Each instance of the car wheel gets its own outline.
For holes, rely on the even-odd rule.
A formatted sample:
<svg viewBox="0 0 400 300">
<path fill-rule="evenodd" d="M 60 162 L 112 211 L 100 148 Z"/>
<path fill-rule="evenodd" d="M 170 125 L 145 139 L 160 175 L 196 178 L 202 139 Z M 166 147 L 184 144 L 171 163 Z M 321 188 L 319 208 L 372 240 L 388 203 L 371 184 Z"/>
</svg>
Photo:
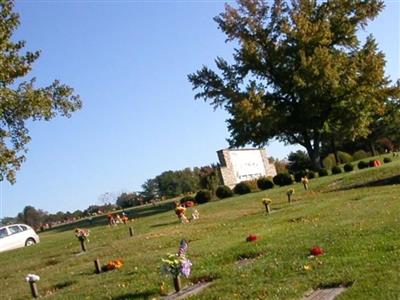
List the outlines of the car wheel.
<svg viewBox="0 0 400 300">
<path fill-rule="evenodd" d="M 25 246 L 28 246 L 26 247 L 34 245 L 36 243 L 34 239 L 33 238 L 29 238 L 29 240 L 28 238 L 25 244 Z"/>
</svg>

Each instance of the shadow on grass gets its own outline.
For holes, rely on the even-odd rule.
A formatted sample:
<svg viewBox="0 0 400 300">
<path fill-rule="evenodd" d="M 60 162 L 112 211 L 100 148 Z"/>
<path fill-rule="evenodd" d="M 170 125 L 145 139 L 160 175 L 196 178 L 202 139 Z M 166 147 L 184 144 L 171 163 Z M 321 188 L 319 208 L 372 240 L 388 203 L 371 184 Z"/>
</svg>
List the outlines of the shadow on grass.
<svg viewBox="0 0 400 300">
<path fill-rule="evenodd" d="M 354 283 L 354 281 L 334 281 L 332 282 L 322 283 L 316 286 L 315 289 L 325 289 L 342 287 L 347 288 L 351 287 Z"/>
<path fill-rule="evenodd" d="M 338 187 L 337 189 L 331 190 L 333 191 L 343 190 L 342 191 L 353 189 L 369 187 L 377 187 L 389 185 L 393 185 L 400 184 L 400 175 L 396 175 L 394 176 L 367 182 L 360 184 L 355 184 L 343 187 Z"/>
<path fill-rule="evenodd" d="M 157 293 L 153 290 L 152 292 L 151 290 L 149 291 L 142 292 L 136 293 L 128 293 L 123 295 L 117 296 L 112 298 L 112 300 L 123 300 L 140 299 L 146 299 L 144 300 L 153 299 L 156 295 L 157 297 Z"/>
<path fill-rule="evenodd" d="M 172 202 L 168 202 L 162 203 L 162 202 L 155 205 L 151 205 L 149 204 L 135 207 L 131 209 L 125 211 L 129 219 L 134 219 L 159 214 L 164 212 L 169 211 L 174 209 L 174 205 Z M 75 222 L 61 225 L 45 230 L 46 233 L 51 231 L 55 232 L 59 232 L 70 231 L 80 227 L 87 228 L 91 228 L 99 226 L 104 226 L 108 225 L 107 215 L 103 215 L 99 216 L 96 216 L 91 219 L 85 219 L 79 220 Z M 123 212 L 119 211 L 117 212 L 113 212 L 113 214 L 120 214 Z"/>
<path fill-rule="evenodd" d="M 152 225 L 149 227 L 159 227 L 166 226 L 170 225 L 177 224 L 177 221 L 172 221 L 174 222 L 161 223 Z"/>
</svg>

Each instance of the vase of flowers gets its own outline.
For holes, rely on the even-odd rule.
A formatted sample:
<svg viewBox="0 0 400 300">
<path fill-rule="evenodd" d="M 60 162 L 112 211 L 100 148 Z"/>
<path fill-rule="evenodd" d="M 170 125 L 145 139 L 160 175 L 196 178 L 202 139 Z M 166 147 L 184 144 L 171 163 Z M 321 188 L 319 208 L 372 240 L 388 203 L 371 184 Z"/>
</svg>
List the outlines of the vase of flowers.
<svg viewBox="0 0 400 300">
<path fill-rule="evenodd" d="M 289 204 L 291 203 L 291 199 L 292 195 L 296 192 L 295 191 L 293 188 L 289 188 L 291 189 L 288 189 L 286 193 L 287 195 Z"/>
<path fill-rule="evenodd" d="M 189 222 L 185 214 L 186 210 L 186 208 L 182 206 L 180 204 L 176 206 L 175 211 L 176 214 L 181 222 L 182 223 L 187 223 Z"/>
<path fill-rule="evenodd" d="M 167 274 L 172 276 L 173 280 L 174 287 L 176 292 L 178 292 L 181 290 L 181 286 L 180 277 L 181 275 L 187 278 L 189 277 L 191 270 L 192 263 L 186 256 L 188 245 L 186 240 L 182 240 L 177 254 L 168 254 L 166 258 L 162 259 L 163 264 L 162 269 L 163 273 Z"/>
<path fill-rule="evenodd" d="M 37 287 L 36 282 L 40 280 L 40 277 L 38 275 L 32 274 L 28 274 L 25 279 L 29 284 L 30 286 L 32 297 L 36 298 L 40 296 L 39 295 Z"/>
<path fill-rule="evenodd" d="M 89 231 L 88 229 L 81 229 L 77 228 L 75 231 L 75 235 L 78 239 L 80 242 L 82 251 L 86 252 L 86 246 L 85 242 L 88 241 Z"/>
<path fill-rule="evenodd" d="M 305 176 L 301 178 L 301 182 L 303 185 L 305 190 L 308 190 L 308 185 L 309 181 L 307 177 L 308 176 Z"/>
<path fill-rule="evenodd" d="M 270 205 L 272 202 L 272 200 L 268 198 L 263 198 L 262 201 L 263 205 L 264 204 L 267 214 L 269 214 L 271 212 Z"/>
</svg>

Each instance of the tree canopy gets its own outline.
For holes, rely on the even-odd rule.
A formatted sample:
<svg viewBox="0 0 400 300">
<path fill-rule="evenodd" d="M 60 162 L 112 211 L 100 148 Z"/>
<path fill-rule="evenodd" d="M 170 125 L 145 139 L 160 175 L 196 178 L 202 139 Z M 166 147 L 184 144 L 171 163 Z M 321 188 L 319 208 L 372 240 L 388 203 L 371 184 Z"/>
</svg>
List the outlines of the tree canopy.
<svg viewBox="0 0 400 300">
<path fill-rule="evenodd" d="M 230 134 L 229 142 L 232 147 L 238 147 L 247 145 L 262 146 L 275 138 L 288 144 L 299 144 L 305 147 L 315 167 L 320 167 L 320 149 L 321 139 L 325 136 L 339 131 L 350 139 L 368 135 L 375 115 L 384 113 L 387 99 L 399 99 L 399 87 L 392 86 L 384 74 L 385 61 L 384 54 L 378 50 L 377 44 L 370 34 L 363 44 L 358 40 L 357 31 L 366 27 L 367 23 L 375 18 L 384 7 L 383 1 L 373 0 L 369 1 L 335 0 L 321 2 L 313 0 L 295 0 L 289 1 L 277 0 L 270 6 L 266 1 L 256 0 L 239 0 L 236 7 L 226 4 L 225 11 L 215 18 L 219 27 L 235 45 L 232 64 L 220 57 L 216 59 L 217 72 L 205 66 L 187 77 L 197 92 L 195 97 L 204 99 L 216 108 L 222 107 L 231 115 L 227 121 Z"/>
<path fill-rule="evenodd" d="M 13 11 L 15 1 L 5 0 L 0 2 L 0 180 L 7 179 L 10 183 L 15 183 L 15 174 L 25 159 L 26 145 L 30 140 L 29 131 L 25 124 L 27 120 L 43 120 L 47 121 L 58 115 L 70 117 L 71 113 L 81 108 L 82 103 L 78 95 L 74 94 L 74 89 L 56 80 L 47 87 L 35 87 L 35 78 L 25 79 L 32 68 L 32 64 L 39 58 L 40 51 L 22 53 L 26 41 L 13 41 L 12 36 L 19 24 L 19 15 Z"/>
</svg>

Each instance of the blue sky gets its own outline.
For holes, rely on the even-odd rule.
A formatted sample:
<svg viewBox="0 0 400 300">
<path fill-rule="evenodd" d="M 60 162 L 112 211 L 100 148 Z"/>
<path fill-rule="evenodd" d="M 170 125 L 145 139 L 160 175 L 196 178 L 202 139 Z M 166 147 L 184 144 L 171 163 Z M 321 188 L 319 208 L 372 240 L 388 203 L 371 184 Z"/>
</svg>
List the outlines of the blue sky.
<svg viewBox="0 0 400 300">
<path fill-rule="evenodd" d="M 16 8 L 21 17 L 21 23 L 14 38 L 27 40 L 27 50 L 41 49 L 42 53 L 29 77 L 36 76 L 38 85 L 44 86 L 57 79 L 75 88 L 84 101 L 84 108 L 70 119 L 58 118 L 48 122 L 28 123 L 32 139 L 26 161 L 17 176 L 17 184 L 2 183 L 0 216 L 14 216 L 28 204 L 52 212 L 83 209 L 92 204 L 100 204 L 99 196 L 107 192 L 116 193 L 138 190 L 145 180 L 154 177 L 164 171 L 204 165 L 217 162 L 216 151 L 227 147 L 226 112 L 219 110 L 215 111 L 206 103 L 192 99 L 194 95 L 186 74 L 194 72 L 203 65 L 214 66 L 213 61 L 216 56 L 230 57 L 233 45 L 225 43 L 225 37 L 218 29 L 212 18 L 223 10 L 224 1 L 62 1 L 18 0 Z M 372 31 L 387 58 L 387 74 L 393 79 L 400 78 L 400 1 L 387 1 L 385 11 L 360 36 Z M 273 142 L 267 149 L 269 155 L 280 158 L 286 157 L 289 152 L 300 148 Z"/>
</svg>

